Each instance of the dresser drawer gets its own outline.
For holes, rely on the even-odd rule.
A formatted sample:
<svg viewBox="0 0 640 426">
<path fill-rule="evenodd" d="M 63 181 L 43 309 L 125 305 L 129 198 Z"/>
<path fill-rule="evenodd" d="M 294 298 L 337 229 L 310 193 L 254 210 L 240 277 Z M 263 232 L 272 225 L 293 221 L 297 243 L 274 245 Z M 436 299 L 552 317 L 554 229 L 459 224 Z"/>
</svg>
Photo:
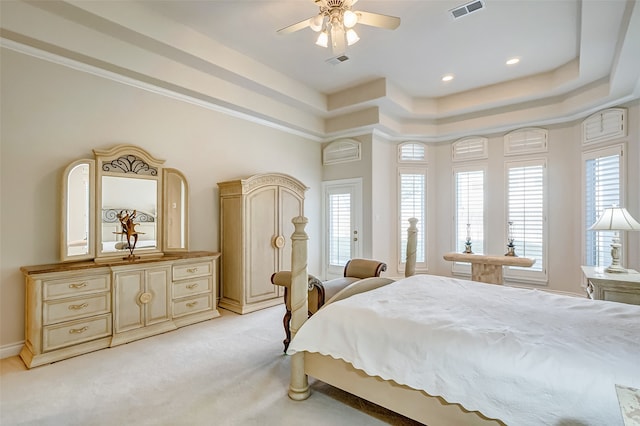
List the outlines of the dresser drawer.
<svg viewBox="0 0 640 426">
<path fill-rule="evenodd" d="M 212 281 L 211 277 L 206 277 L 198 279 L 173 282 L 173 298 L 175 299 L 203 293 L 210 292 L 212 287 Z"/>
<path fill-rule="evenodd" d="M 47 280 L 43 282 L 43 299 L 45 300 L 57 298 L 68 297 L 79 295 L 106 291 L 110 291 L 110 274 L 103 274 L 105 275 L 86 276 L 74 278 L 68 278 L 56 280 Z"/>
<path fill-rule="evenodd" d="M 213 264 L 212 261 L 208 261 L 204 262 L 193 263 L 174 265 L 173 268 L 173 277 L 172 277 L 174 281 L 185 279 L 208 276 L 212 275 Z"/>
<path fill-rule="evenodd" d="M 97 317 L 50 326 L 43 327 L 43 350 L 44 352 L 53 350 L 67 346 L 81 343 L 103 337 L 111 336 L 111 314 L 106 314 Z"/>
<path fill-rule="evenodd" d="M 204 295 L 187 299 L 179 300 L 173 302 L 173 317 L 178 317 L 199 312 L 210 310 L 212 309 L 212 299 L 211 294 L 206 294 Z"/>
<path fill-rule="evenodd" d="M 74 319 L 85 318 L 91 316 L 108 313 L 110 312 L 111 302 L 110 293 L 102 293 L 94 295 L 69 299 L 63 299 L 43 302 L 43 324 L 48 325 Z"/>
</svg>

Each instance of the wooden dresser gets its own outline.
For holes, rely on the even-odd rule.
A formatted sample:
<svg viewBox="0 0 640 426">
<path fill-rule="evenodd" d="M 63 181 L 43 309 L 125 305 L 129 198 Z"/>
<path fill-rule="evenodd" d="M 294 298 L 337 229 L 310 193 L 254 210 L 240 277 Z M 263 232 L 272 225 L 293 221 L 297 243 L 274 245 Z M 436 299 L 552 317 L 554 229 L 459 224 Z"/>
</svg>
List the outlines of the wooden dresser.
<svg viewBox="0 0 640 426">
<path fill-rule="evenodd" d="M 57 361 L 96 350 L 125 343 L 219 316 L 216 305 L 217 260 L 220 254 L 212 252 L 183 252 L 133 261 L 116 260 L 100 263 L 89 261 L 21 267 L 26 279 L 25 312 L 25 344 L 20 354 L 28 368 Z"/>
</svg>

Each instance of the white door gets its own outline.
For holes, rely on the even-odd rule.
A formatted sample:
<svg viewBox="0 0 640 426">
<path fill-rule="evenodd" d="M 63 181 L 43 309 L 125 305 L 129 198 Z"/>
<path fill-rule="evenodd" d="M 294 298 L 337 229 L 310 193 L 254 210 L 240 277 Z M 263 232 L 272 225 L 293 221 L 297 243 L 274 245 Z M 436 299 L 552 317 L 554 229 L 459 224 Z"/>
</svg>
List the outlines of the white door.
<svg viewBox="0 0 640 426">
<path fill-rule="evenodd" d="M 362 179 L 347 179 L 349 180 L 329 181 L 323 183 L 323 272 L 325 279 L 330 279 L 343 276 L 344 266 L 348 260 L 359 257 L 361 252 L 361 237 L 360 232 L 362 220 Z"/>
</svg>

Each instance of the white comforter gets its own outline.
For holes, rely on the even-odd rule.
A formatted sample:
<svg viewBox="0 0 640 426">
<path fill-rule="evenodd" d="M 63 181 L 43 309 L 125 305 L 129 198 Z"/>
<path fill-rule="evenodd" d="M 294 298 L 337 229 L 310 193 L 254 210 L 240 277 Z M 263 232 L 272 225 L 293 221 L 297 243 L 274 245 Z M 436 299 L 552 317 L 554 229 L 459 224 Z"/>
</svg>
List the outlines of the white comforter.
<svg viewBox="0 0 640 426">
<path fill-rule="evenodd" d="M 326 306 L 307 321 L 291 342 L 288 354 L 303 351 L 316 352 L 346 361 L 371 376 L 380 376 L 462 405 L 466 408 L 515 426 L 536 425 L 577 425 L 614 426 L 623 425 L 614 385 L 619 384 L 640 388 L 640 306 L 557 295 L 542 291 L 520 289 L 429 275 L 417 275 Z"/>
</svg>

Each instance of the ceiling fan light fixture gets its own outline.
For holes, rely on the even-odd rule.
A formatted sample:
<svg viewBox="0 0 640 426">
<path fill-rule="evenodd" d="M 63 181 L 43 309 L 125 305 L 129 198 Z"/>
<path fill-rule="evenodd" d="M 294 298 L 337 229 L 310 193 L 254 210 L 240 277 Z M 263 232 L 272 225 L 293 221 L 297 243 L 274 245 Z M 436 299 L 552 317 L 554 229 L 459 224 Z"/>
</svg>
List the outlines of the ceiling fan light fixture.
<svg viewBox="0 0 640 426">
<path fill-rule="evenodd" d="M 357 33 L 353 29 L 349 29 L 346 33 L 347 42 L 348 46 L 350 46 L 358 42 L 360 39 Z"/>
<path fill-rule="evenodd" d="M 315 32 L 318 32 L 322 30 L 324 21 L 324 17 L 321 13 L 309 19 L 309 25 L 311 29 Z"/>
<path fill-rule="evenodd" d="M 347 28 L 351 28 L 357 24 L 358 18 L 357 14 L 353 12 L 350 10 L 346 10 L 343 15 L 343 25 Z"/>
<path fill-rule="evenodd" d="M 326 30 L 324 31 L 323 31 L 319 34 L 315 44 L 322 47 L 328 47 L 328 34 Z"/>
<path fill-rule="evenodd" d="M 332 25 L 331 30 L 331 34 L 330 34 L 332 49 L 333 53 L 337 55 L 338 54 L 344 53 L 345 47 L 345 33 L 344 28 L 340 25 Z"/>
</svg>

